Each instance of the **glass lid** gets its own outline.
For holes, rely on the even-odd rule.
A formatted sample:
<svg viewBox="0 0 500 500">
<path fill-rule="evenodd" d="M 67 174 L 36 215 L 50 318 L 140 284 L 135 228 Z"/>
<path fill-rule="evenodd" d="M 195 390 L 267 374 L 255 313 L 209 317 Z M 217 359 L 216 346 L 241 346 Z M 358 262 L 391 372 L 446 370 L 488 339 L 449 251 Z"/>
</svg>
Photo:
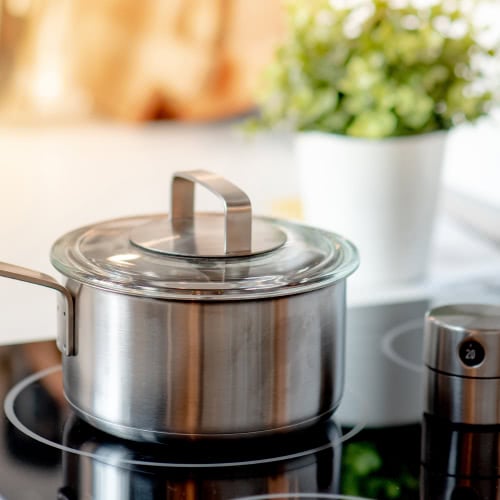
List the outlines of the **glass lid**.
<svg viewBox="0 0 500 500">
<path fill-rule="evenodd" d="M 211 172 L 197 170 L 175 173 L 172 184 L 172 206 L 170 214 L 156 214 L 109 220 L 77 229 L 59 238 L 52 247 L 51 258 L 54 267 L 66 276 L 80 282 L 115 292 L 148 297 L 187 300 L 235 300 L 264 298 L 300 293 L 323 287 L 345 278 L 355 271 L 359 262 L 357 251 L 353 244 L 337 234 L 293 222 L 266 217 L 252 217 L 250 202 L 244 193 L 231 183 Z M 194 213 L 194 184 L 199 184 L 209 189 L 223 201 L 224 214 Z"/>
</svg>

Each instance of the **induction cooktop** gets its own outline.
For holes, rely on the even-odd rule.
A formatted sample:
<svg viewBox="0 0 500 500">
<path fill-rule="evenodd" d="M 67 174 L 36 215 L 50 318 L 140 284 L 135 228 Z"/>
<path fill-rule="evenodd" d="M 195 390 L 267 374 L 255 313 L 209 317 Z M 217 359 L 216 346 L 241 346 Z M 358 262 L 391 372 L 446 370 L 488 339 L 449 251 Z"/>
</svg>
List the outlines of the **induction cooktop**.
<svg viewBox="0 0 500 500">
<path fill-rule="evenodd" d="M 0 397 L 3 402 L 4 414 L 0 422 L 0 500 L 91 499 L 297 499 L 301 498 L 374 499 L 434 499 L 438 500 L 481 499 L 500 499 L 500 429 L 495 426 L 455 425 L 421 411 L 421 386 L 420 345 L 423 316 L 430 304 L 425 299 L 403 303 L 357 308 L 349 310 L 345 402 L 329 420 L 303 431 L 257 439 L 196 441 L 176 440 L 162 444 L 142 444 L 116 438 L 95 429 L 73 413 L 63 396 L 61 359 L 53 340 L 0 346 Z"/>
<path fill-rule="evenodd" d="M 419 455 L 421 427 L 419 423 L 388 428 L 370 429 L 361 424 L 349 428 L 340 424 L 334 418 L 297 433 L 256 439 L 192 442 L 177 440 L 163 444 L 141 444 L 112 437 L 91 427 L 73 413 L 63 396 L 60 364 L 42 367 L 50 352 L 57 356 L 53 342 L 38 342 L 1 347 L 2 391 L 5 415 L 2 421 L 0 439 L 0 495 L 6 500 L 61 499 L 176 499 L 299 498 L 418 498 Z"/>
</svg>

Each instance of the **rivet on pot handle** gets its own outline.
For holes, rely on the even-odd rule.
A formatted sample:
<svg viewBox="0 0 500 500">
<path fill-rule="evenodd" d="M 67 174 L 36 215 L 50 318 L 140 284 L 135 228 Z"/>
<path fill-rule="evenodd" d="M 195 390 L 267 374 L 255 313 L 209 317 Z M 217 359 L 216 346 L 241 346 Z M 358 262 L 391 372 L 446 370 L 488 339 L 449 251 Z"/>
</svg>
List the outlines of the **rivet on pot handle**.
<svg viewBox="0 0 500 500">
<path fill-rule="evenodd" d="M 58 302 L 61 304 L 59 312 L 66 328 L 59 328 L 57 339 L 57 345 L 60 351 L 67 356 L 74 356 L 76 353 L 74 323 L 74 308 L 72 295 L 67 288 L 60 284 L 52 277 L 43 273 L 11 264 L 0 262 L 0 276 L 39 285 L 50 288 L 59 292 L 63 300 Z"/>
<path fill-rule="evenodd" d="M 207 189 L 223 201 L 225 216 L 225 254 L 230 255 L 245 254 L 251 252 L 252 218 L 251 204 L 247 195 L 238 187 L 219 175 L 203 170 L 192 170 L 174 173 L 172 182 L 171 203 L 171 212 L 172 222 L 190 220 L 194 218 L 194 192 L 195 184 L 199 184 Z"/>
</svg>

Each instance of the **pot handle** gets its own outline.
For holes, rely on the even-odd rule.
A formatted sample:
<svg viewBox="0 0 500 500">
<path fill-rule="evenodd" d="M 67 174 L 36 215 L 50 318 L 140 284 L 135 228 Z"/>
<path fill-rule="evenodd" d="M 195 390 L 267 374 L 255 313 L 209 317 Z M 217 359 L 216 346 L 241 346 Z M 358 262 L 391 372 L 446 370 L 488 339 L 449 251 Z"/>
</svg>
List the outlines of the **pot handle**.
<svg viewBox="0 0 500 500">
<path fill-rule="evenodd" d="M 204 170 L 192 170 L 188 171 L 175 172 L 173 176 L 171 196 L 171 215 L 173 223 L 184 220 L 192 220 L 194 216 L 194 193 L 195 183 L 203 186 L 223 201 L 225 216 L 225 250 L 227 255 L 234 255 L 250 253 L 252 246 L 252 214 L 251 203 L 247 195 L 238 187 L 224 178 L 214 173 Z"/>
<path fill-rule="evenodd" d="M 74 307 L 73 298 L 69 290 L 49 275 L 33 270 L 2 262 L 0 262 L 0 277 L 4 277 L 47 287 L 57 291 L 63 300 L 58 302 L 59 321 L 65 326 L 59 329 L 57 337 L 57 345 L 60 351 L 67 356 L 74 356 L 76 353 L 74 319 Z"/>
</svg>

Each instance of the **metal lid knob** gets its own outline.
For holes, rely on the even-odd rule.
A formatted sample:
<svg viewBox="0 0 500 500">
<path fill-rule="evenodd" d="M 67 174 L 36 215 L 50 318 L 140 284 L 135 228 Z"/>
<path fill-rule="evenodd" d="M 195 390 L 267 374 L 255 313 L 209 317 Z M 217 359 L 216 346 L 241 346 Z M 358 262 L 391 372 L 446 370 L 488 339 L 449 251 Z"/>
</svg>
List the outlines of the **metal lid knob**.
<svg viewBox="0 0 500 500">
<path fill-rule="evenodd" d="M 286 240 L 285 234 L 276 227 L 264 221 L 252 219 L 252 210 L 249 198 L 241 189 L 219 175 L 203 170 L 176 172 L 172 179 L 171 212 L 170 217 L 137 227 L 131 232 L 130 240 L 136 247 L 162 254 L 190 257 L 239 257 L 253 255 L 271 251 L 283 245 Z M 223 203 L 224 213 L 194 213 L 194 189 L 196 184 L 203 186 L 218 197 Z"/>
</svg>

